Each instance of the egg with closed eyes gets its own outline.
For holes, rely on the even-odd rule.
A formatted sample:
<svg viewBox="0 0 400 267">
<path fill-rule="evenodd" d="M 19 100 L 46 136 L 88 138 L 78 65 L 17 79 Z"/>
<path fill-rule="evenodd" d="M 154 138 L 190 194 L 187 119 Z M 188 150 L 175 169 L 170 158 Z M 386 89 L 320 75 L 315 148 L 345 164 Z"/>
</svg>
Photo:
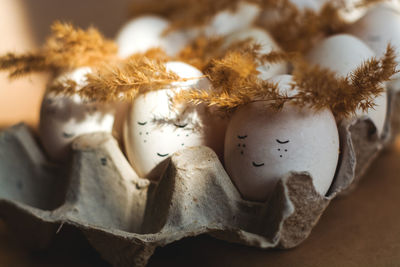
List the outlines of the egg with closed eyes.
<svg viewBox="0 0 400 267">
<path fill-rule="evenodd" d="M 174 82 L 174 89 L 169 88 L 147 92 L 136 97 L 133 102 L 130 110 L 128 113 L 124 129 L 124 140 L 126 153 L 131 164 L 139 176 L 154 180 L 157 180 L 162 173 L 168 158 L 175 152 L 188 147 L 204 145 L 211 147 L 218 154 L 222 154 L 223 144 L 225 129 L 224 123 L 216 125 L 216 120 L 210 115 L 205 107 L 201 105 L 197 106 L 183 103 L 181 104 L 172 104 L 171 100 L 178 91 L 183 90 L 189 90 L 195 88 L 202 89 L 206 89 L 210 87 L 209 81 L 205 78 L 201 78 L 203 75 L 199 70 L 187 64 L 180 62 L 167 62 L 166 69 L 175 73 L 182 78 L 189 78 L 189 81 Z"/>
<path fill-rule="evenodd" d="M 237 32 L 227 37 L 224 43 L 224 47 L 228 47 L 234 43 L 248 40 L 252 40 L 256 44 L 260 45 L 260 53 L 265 55 L 271 52 L 280 52 L 281 49 L 268 32 L 260 28 L 255 27 L 251 27 Z M 263 63 L 259 62 L 259 65 L 257 69 L 260 73 L 260 79 L 267 79 L 280 74 L 286 74 L 288 70 L 287 69 L 287 62 L 267 63 Z"/>
<path fill-rule="evenodd" d="M 369 11 L 366 15 L 349 27 L 348 32 L 359 38 L 363 41 L 375 52 L 377 56 L 382 56 L 386 51 L 389 42 L 396 49 L 397 55 L 396 61 L 400 64 L 400 11 L 386 6 L 377 6 Z M 394 75 L 392 79 L 387 85 L 394 89 L 400 90 L 400 72 L 399 74 Z"/>
<path fill-rule="evenodd" d="M 114 120 L 114 110 L 112 104 L 106 104 L 93 102 L 84 100 L 78 95 L 68 96 L 61 94 L 57 95 L 51 92 L 45 94 L 41 107 L 39 126 L 39 133 L 41 142 L 45 150 L 50 158 L 55 161 L 64 161 L 68 158 L 70 150 L 70 145 L 75 138 L 81 135 L 96 132 L 112 132 Z M 86 83 L 86 74 L 91 72 L 91 68 L 80 68 L 63 74 L 54 80 L 57 82 L 62 82 L 67 80 L 71 80 L 77 83 L 77 91 Z"/>
<path fill-rule="evenodd" d="M 156 48 L 160 48 L 165 51 L 167 55 L 174 56 L 188 43 L 190 38 L 182 31 L 177 30 L 167 33 L 164 32 L 169 28 L 170 24 L 168 20 L 157 16 L 140 16 L 142 17 L 135 18 L 126 23 L 121 29 L 117 35 L 116 42 L 119 48 L 118 55 L 124 58 L 136 53 L 144 53 L 150 49 Z"/>
<path fill-rule="evenodd" d="M 267 102 L 260 101 L 248 104 L 239 108 L 232 116 L 227 128 L 224 153 L 225 165 L 227 172 L 241 194 L 246 200 L 261 201 L 266 201 L 271 195 L 279 179 L 293 171 L 310 173 L 315 188 L 321 195 L 325 195 L 330 187 L 336 170 L 339 152 L 339 137 L 335 119 L 330 109 L 323 109 L 318 111 L 305 107 L 295 106 L 289 102 L 285 103 L 282 109 L 278 111 L 272 110 L 267 106 Z M 287 92 L 289 96 L 294 92 L 290 90 L 292 79 L 290 75 L 275 76 L 271 81 L 277 83 L 281 92 Z"/>
<path fill-rule="evenodd" d="M 365 62 L 371 58 L 375 57 L 375 53 L 363 42 L 359 39 L 351 35 L 345 34 L 339 34 L 325 39 L 311 49 L 307 57 L 310 62 L 331 70 L 337 73 L 337 75 L 344 77 L 349 75 Z M 387 109 L 387 94 L 386 91 L 374 99 L 375 107 L 369 109 L 365 112 L 361 110 L 356 110 L 356 116 L 360 117 L 364 116 L 368 116 L 376 126 L 379 135 L 382 133 L 386 119 Z"/>
</svg>

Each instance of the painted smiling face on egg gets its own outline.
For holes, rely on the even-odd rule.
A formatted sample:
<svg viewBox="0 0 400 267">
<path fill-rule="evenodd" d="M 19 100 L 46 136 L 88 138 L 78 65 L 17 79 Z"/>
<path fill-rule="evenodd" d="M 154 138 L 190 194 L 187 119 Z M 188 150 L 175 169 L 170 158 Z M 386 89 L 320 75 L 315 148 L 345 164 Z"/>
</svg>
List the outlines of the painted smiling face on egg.
<svg viewBox="0 0 400 267">
<path fill-rule="evenodd" d="M 44 98 L 42 103 L 40 116 L 39 129 L 41 142 L 45 150 L 52 160 L 59 161 L 63 161 L 68 158 L 70 151 L 70 145 L 74 139 L 80 135 L 95 132 L 112 132 L 114 120 L 114 111 L 112 105 L 85 101 L 77 95 L 70 96 L 60 95 L 56 95 L 53 93 L 47 93 Z M 70 72 L 66 73 L 56 79 L 56 81 L 72 80 L 76 82 L 78 86 L 83 86 L 86 80 L 85 75 L 91 71 L 90 68 L 80 68 Z"/>
<path fill-rule="evenodd" d="M 225 167 L 232 180 L 244 198 L 249 200 L 264 201 L 270 197 L 278 180 L 292 171 L 303 172 L 309 172 L 313 179 L 313 183 L 316 189 L 321 195 L 325 195 L 329 188 L 334 176 L 338 159 L 339 145 L 338 132 L 335 119 L 330 110 L 326 109 L 316 111 L 306 107 L 300 108 L 289 103 L 285 104 L 282 110 L 274 111 L 267 108 L 265 102 L 255 102 L 238 109 L 232 117 L 227 129 L 225 144 Z M 273 82 L 278 82 L 283 91 L 290 87 L 291 76 L 284 75 L 275 77 Z"/>
<path fill-rule="evenodd" d="M 169 89 L 158 90 L 139 95 L 133 102 L 131 109 L 128 114 L 124 130 L 124 137 L 126 153 L 133 167 L 140 176 L 154 180 L 158 179 L 165 167 L 166 159 L 177 151 L 189 147 L 203 145 L 207 145 L 216 150 L 220 149 L 211 144 L 223 144 L 224 133 L 224 129 L 211 129 L 212 120 L 208 115 L 204 106 L 195 106 L 183 104 L 179 105 L 172 105 L 171 100 L 176 92 L 193 88 L 208 88 L 210 85 L 207 79 L 203 78 L 176 83 L 176 91 Z M 179 62 L 171 62 L 166 64 L 167 70 L 173 71 L 182 78 L 190 78 L 201 77 L 202 73 L 192 66 Z"/>
</svg>

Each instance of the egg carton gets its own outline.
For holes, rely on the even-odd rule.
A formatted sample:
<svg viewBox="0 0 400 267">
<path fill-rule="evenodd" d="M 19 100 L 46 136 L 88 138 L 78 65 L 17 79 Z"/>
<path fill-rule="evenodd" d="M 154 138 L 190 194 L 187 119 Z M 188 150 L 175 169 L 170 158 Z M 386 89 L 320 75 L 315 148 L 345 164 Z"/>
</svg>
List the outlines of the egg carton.
<svg viewBox="0 0 400 267">
<path fill-rule="evenodd" d="M 186 237 L 207 234 L 219 239 L 264 249 L 271 248 L 293 248 L 306 239 L 333 198 L 351 189 L 375 157 L 391 141 L 390 134 L 399 125 L 392 114 L 399 114 L 400 106 L 396 91 L 391 91 L 389 95 L 388 123 L 381 138 L 377 136 L 376 129 L 370 119 L 364 118 L 344 121 L 340 124 L 341 156 L 335 179 L 327 195 L 322 197 L 315 189 L 310 176 L 307 172 L 293 172 L 280 179 L 270 200 L 264 203 L 247 201 L 242 198 L 214 152 L 206 147 L 187 148 L 172 155 L 158 185 L 137 176 L 121 151 L 116 140 L 109 133 L 97 133 L 77 137 L 72 146 L 72 158 L 69 164 L 61 166 L 50 163 L 27 126 L 20 124 L 0 132 L 0 215 L 19 239 L 32 248 L 46 249 L 63 225 L 70 225 L 80 230 L 103 258 L 116 266 L 145 266 L 155 249 Z"/>
</svg>

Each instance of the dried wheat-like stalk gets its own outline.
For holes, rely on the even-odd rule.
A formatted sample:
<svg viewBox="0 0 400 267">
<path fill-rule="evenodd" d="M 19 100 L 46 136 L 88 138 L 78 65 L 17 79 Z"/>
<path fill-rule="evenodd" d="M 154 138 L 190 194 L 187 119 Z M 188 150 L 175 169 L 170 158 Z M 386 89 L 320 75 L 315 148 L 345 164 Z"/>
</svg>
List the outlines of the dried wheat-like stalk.
<svg viewBox="0 0 400 267">
<path fill-rule="evenodd" d="M 137 95 L 156 90 L 180 87 L 176 82 L 182 82 L 194 79 L 198 79 L 202 77 L 196 77 L 185 79 L 180 77 L 172 71 L 168 71 L 165 66 L 165 61 L 158 59 L 152 59 L 143 55 L 137 54 L 118 64 L 110 65 L 104 65 L 92 73 L 86 75 L 87 79 L 86 84 L 77 89 L 76 83 L 70 82 L 60 81 L 54 84 L 51 88 L 52 91 L 70 95 L 77 93 L 84 98 L 95 100 L 101 102 L 109 102 L 134 99 Z"/>
<path fill-rule="evenodd" d="M 9 53 L 0 57 L 0 70 L 8 71 L 10 78 L 16 78 L 33 72 L 42 71 L 48 71 L 57 72 L 61 70 L 70 69 L 85 66 L 95 66 L 112 59 L 116 56 L 117 48 L 116 44 L 112 41 L 106 39 L 95 29 L 91 27 L 86 31 L 78 28 L 74 28 L 71 24 L 56 22 L 52 26 L 52 33 L 42 48 L 38 52 L 34 52 L 18 55 L 13 53 Z"/>
<path fill-rule="evenodd" d="M 294 59 L 294 65 L 292 89 L 297 91 L 290 96 L 280 93 L 277 85 L 269 82 L 260 80 L 257 75 L 255 59 L 239 53 L 231 52 L 224 59 L 214 61 L 212 67 L 208 70 L 207 74 L 214 87 L 214 91 L 205 90 L 192 90 L 180 92 L 175 98 L 175 102 L 185 101 L 197 104 L 204 103 L 209 106 L 216 106 L 227 113 L 241 106 L 258 101 L 265 101 L 270 108 L 278 111 L 288 101 L 301 107 L 306 106 L 318 110 L 325 108 L 330 108 L 336 117 L 340 118 L 352 115 L 358 109 L 365 110 L 374 107 L 374 99 L 385 90 L 381 84 L 388 80 L 397 72 L 396 67 L 395 52 L 392 46 L 388 45 L 386 53 L 381 59 L 371 58 L 346 77 L 340 77 L 334 72 L 316 65 L 312 65 L 298 58 Z"/>
</svg>

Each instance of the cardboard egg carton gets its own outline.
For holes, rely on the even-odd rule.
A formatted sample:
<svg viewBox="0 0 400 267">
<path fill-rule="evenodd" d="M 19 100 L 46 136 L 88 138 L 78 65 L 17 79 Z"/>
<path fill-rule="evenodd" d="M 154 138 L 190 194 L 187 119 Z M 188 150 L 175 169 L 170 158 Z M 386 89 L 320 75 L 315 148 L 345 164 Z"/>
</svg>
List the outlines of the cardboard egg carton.
<svg viewBox="0 0 400 267">
<path fill-rule="evenodd" d="M 173 154 L 158 185 L 137 176 L 121 151 L 116 141 L 110 134 L 100 133 L 85 135 L 76 139 L 73 144 L 72 158 L 69 164 L 61 166 L 48 162 L 29 129 L 21 123 L 0 133 L 0 216 L 24 243 L 34 248 L 46 248 L 63 225 L 70 225 L 80 230 L 103 258 L 116 266 L 145 266 L 155 249 L 186 237 L 207 234 L 219 239 L 264 249 L 271 248 L 293 248 L 306 239 L 324 211 L 334 197 L 349 191 L 363 174 L 370 163 L 391 139 L 391 134 L 398 124 L 394 114 L 398 114 L 400 105 L 395 91 L 390 91 L 388 121 L 382 138 L 377 136 L 375 127 L 368 118 L 343 121 L 340 125 L 341 156 L 334 182 L 326 196 L 319 195 L 314 188 L 311 177 L 305 172 L 288 174 L 280 180 L 270 200 L 264 203 L 246 201 L 242 198 L 213 151 L 206 147 L 189 148 Z"/>
</svg>

